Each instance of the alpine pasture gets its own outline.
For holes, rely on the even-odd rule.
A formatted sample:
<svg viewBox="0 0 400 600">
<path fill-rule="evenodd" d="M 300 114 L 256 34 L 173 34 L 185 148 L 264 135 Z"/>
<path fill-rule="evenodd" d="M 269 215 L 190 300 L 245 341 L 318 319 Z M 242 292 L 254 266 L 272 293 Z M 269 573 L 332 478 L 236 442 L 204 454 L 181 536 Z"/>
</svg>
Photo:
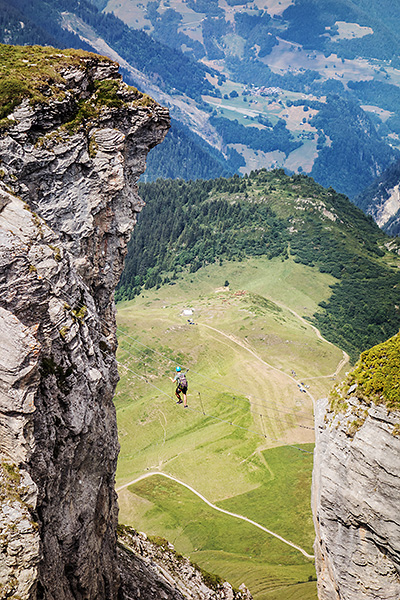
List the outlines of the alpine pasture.
<svg viewBox="0 0 400 600">
<path fill-rule="evenodd" d="M 347 359 L 339 349 L 321 338 L 307 320 L 316 311 L 318 302 L 328 298 L 333 277 L 290 260 L 266 260 L 261 258 L 208 266 L 177 281 L 117 306 L 120 381 L 115 398 L 121 445 L 116 487 L 119 491 L 120 521 L 150 535 L 162 536 L 203 568 L 229 580 L 235 587 L 245 582 L 256 600 L 285 599 L 311 600 L 317 597 L 313 562 L 296 549 L 243 520 L 219 512 L 183 485 L 159 475 L 138 479 L 151 473 L 164 473 L 191 487 L 212 504 L 229 512 L 244 516 L 298 546 L 311 556 L 314 536 L 310 503 L 313 440 L 313 401 L 327 394 L 339 369 L 345 370 Z M 187 370 L 189 410 L 175 403 L 174 386 L 168 378 L 174 374 L 176 364 Z M 191 316 L 183 314 L 185 308 L 193 311 Z"/>
</svg>

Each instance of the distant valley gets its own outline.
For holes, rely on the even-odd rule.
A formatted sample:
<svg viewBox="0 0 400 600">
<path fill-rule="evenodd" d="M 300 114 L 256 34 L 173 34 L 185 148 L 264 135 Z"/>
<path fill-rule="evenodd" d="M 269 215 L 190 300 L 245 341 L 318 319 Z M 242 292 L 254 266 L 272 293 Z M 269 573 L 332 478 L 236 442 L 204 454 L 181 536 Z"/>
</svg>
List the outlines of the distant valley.
<svg viewBox="0 0 400 600">
<path fill-rule="evenodd" d="M 375 1 L 338 0 L 333 4 L 326 1 L 298 0 L 294 2 L 202 0 L 124 1 L 73 2 L 36 0 L 29 5 L 21 0 L 3 3 L 1 27 L 2 41 L 8 43 L 46 43 L 91 48 L 120 61 L 127 80 L 170 107 L 173 123 L 170 139 L 150 154 L 146 180 L 162 177 L 206 178 L 259 168 L 285 167 L 288 171 L 310 173 L 319 183 L 355 198 L 399 158 L 400 134 L 398 107 L 400 94 L 399 39 L 400 8 L 387 1 L 384 7 Z"/>
</svg>

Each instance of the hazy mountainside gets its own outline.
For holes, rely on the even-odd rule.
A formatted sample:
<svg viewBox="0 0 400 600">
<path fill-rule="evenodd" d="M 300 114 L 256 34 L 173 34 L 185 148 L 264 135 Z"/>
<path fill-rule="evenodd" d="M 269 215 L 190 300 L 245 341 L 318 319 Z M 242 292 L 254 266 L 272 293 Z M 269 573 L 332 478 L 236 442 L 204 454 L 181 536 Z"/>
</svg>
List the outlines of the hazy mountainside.
<svg viewBox="0 0 400 600">
<path fill-rule="evenodd" d="M 341 173 L 341 184 L 338 189 L 345 190 L 347 195 L 352 198 L 357 194 L 358 190 L 374 178 L 376 173 L 376 153 L 378 152 L 381 158 L 386 164 L 390 164 L 392 155 L 391 149 L 381 140 L 368 116 L 353 100 L 345 100 L 337 95 L 328 95 L 326 104 L 319 105 L 319 112 L 310 121 L 312 125 L 329 137 L 331 145 L 324 144 L 320 151 L 319 157 L 312 170 L 313 177 L 324 186 L 334 185 L 335 173 Z M 353 176 L 355 172 L 359 173 L 357 177 Z"/>
<path fill-rule="evenodd" d="M 339 387 L 333 391 L 328 401 L 318 403 L 316 413 L 316 446 L 313 476 L 313 510 L 317 536 L 315 547 L 319 600 L 387 600 L 400 597 L 400 527 L 397 508 L 399 502 L 400 406 L 398 389 L 400 384 L 400 334 L 363 353 L 355 369 Z"/>
<path fill-rule="evenodd" d="M 288 20 L 289 24 L 287 31 L 283 34 L 284 38 L 301 44 L 307 49 L 318 49 L 325 52 L 335 52 L 339 57 L 350 58 L 360 56 L 390 60 L 399 58 L 395 49 L 399 42 L 400 8 L 389 0 L 378 3 L 373 0 L 297 0 L 284 11 L 283 18 Z M 365 35 L 359 37 L 355 34 L 348 39 L 343 39 L 340 34 L 340 23 L 356 23 L 363 28 L 369 28 Z"/>
<path fill-rule="evenodd" d="M 205 179 L 212 179 L 222 176 L 226 177 L 235 173 L 238 167 L 244 163 L 242 157 L 232 149 L 228 162 L 222 153 L 212 147 L 201 138 L 178 121 L 173 120 L 169 133 L 163 144 L 158 146 L 150 153 L 147 161 L 146 170 L 141 179 L 143 181 L 153 181 L 160 178 Z"/>
<path fill-rule="evenodd" d="M 173 283 L 176 278 L 216 261 L 239 260 L 254 256 L 280 257 L 284 261 L 289 254 L 298 262 L 334 276 L 339 282 L 333 286 L 331 297 L 314 317 L 314 321 L 326 337 L 348 351 L 355 360 L 360 351 L 396 333 L 400 326 L 398 256 L 386 250 L 391 241 L 379 228 L 344 196 L 331 189 L 326 190 L 304 175 L 287 176 L 282 170 L 269 172 L 262 170 L 243 177 L 191 182 L 166 180 L 141 185 L 140 192 L 147 205 L 130 243 L 126 264 L 117 292 L 117 299 L 129 299 L 140 293 L 142 286 L 149 288 L 166 283 Z"/>
<path fill-rule="evenodd" d="M 138 3 L 132 0 L 116 1 L 78 2 L 35 0 L 2 0 L 0 39 L 12 43 L 39 43 L 91 47 L 121 61 L 127 80 L 170 107 L 171 115 L 224 155 L 223 169 L 245 172 L 253 168 L 283 166 L 289 170 L 311 173 L 316 180 L 353 197 L 378 177 L 398 157 L 399 125 L 397 98 L 399 94 L 398 35 L 399 7 L 391 5 L 386 14 L 376 0 L 365 3 L 352 0 L 321 1 L 307 0 L 286 1 L 280 4 L 270 0 L 245 2 L 217 0 L 160 0 Z M 184 134 L 180 132 L 157 150 L 157 161 L 164 165 L 159 174 L 186 178 L 209 177 L 198 168 L 199 160 L 212 165 L 211 172 L 216 176 L 221 155 L 213 162 L 211 153 L 195 136 L 185 138 L 186 161 L 183 169 L 179 158 Z"/>
<path fill-rule="evenodd" d="M 399 8 L 390 6 L 390 18 L 381 15 L 381 6 L 376 2 L 363 3 L 344 0 L 318 2 L 307 0 L 277 4 L 273 2 L 221 2 L 205 0 L 201 2 L 152 2 L 139 5 L 129 0 L 119 4 L 110 0 L 104 10 L 111 10 L 131 26 L 137 28 L 144 27 L 155 38 L 200 58 L 219 72 L 212 96 L 203 97 L 213 110 L 211 122 L 220 134 L 225 146 L 232 144 L 243 154 L 247 166 L 284 166 L 292 170 L 310 172 L 317 181 L 326 186 L 330 185 L 352 197 L 378 176 L 393 160 L 396 141 L 389 136 L 396 133 L 390 120 L 398 111 L 393 102 L 388 109 L 387 100 L 398 95 L 398 76 L 384 68 L 397 66 Z M 269 144 L 254 146 L 250 132 L 254 122 L 265 136 L 273 134 L 272 127 L 277 123 L 284 125 L 301 147 L 301 154 L 294 147 Z M 305 100 L 319 98 L 328 109 L 318 108 L 319 121 L 311 122 L 313 114 L 305 115 L 291 107 L 291 101 L 298 101 L 300 106 L 307 107 Z M 326 94 L 339 93 L 343 104 L 335 122 L 330 118 L 331 106 L 335 112 L 335 99 Z M 247 139 L 238 126 L 250 129 Z M 379 108 L 393 111 L 394 115 L 382 114 Z M 260 122 L 259 115 L 269 118 L 270 123 Z M 362 117 L 354 110 L 353 103 L 359 107 Z M 232 124 L 221 127 L 223 118 Z"/>
<path fill-rule="evenodd" d="M 361 208 L 366 213 L 371 215 L 381 228 L 386 231 L 389 235 L 398 236 L 400 233 L 400 195 L 399 191 L 400 179 L 400 162 L 397 162 L 386 170 L 380 178 L 355 198 L 355 204 Z"/>
</svg>

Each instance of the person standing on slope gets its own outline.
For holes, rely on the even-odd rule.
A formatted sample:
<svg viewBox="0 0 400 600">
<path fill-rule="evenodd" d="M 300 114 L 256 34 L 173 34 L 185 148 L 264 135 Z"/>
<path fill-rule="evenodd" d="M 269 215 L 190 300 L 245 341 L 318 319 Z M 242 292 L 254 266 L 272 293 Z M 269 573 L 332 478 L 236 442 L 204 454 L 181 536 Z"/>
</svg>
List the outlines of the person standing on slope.
<svg viewBox="0 0 400 600">
<path fill-rule="evenodd" d="M 169 377 L 172 382 L 177 382 L 177 386 L 175 392 L 175 394 L 178 399 L 177 404 L 184 403 L 184 408 L 188 408 L 187 399 L 187 395 L 188 383 L 186 377 L 186 373 L 182 373 L 180 366 L 176 366 L 176 373 L 174 378 Z M 180 395 L 182 392 L 183 400 Z"/>
</svg>

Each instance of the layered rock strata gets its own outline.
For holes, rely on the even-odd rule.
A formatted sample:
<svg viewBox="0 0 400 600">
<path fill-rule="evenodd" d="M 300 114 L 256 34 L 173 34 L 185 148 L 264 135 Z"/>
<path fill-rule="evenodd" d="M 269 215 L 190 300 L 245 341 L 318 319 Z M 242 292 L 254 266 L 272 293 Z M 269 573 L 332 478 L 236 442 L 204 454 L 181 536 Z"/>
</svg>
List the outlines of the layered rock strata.
<svg viewBox="0 0 400 600">
<path fill-rule="evenodd" d="M 313 508 L 316 531 L 315 549 L 319 600 L 399 600 L 400 592 L 400 411 L 395 407 L 400 399 L 396 390 L 398 382 L 391 385 L 390 370 L 383 374 L 380 370 L 386 359 L 384 352 L 380 352 L 378 360 L 368 366 L 372 378 L 377 377 L 380 386 L 390 388 L 396 399 L 389 408 L 382 393 L 371 397 L 357 382 L 344 388 L 336 398 L 318 403 L 316 414 L 316 446 L 313 479 Z M 400 358 L 400 354 L 397 349 L 397 363 Z"/>
<path fill-rule="evenodd" d="M 169 126 L 168 112 L 121 81 L 116 63 L 88 53 L 75 53 L 71 59 L 66 52 L 55 83 L 61 93 L 42 102 L 23 100 L 8 117 L 10 125 L 0 133 L 1 182 L 0 195 L 0 457 L 2 468 L 0 506 L 0 596 L 27 599 L 116 599 L 119 588 L 116 539 L 117 507 L 114 480 L 118 450 L 116 417 L 112 399 L 118 377 L 115 355 L 116 335 L 113 294 L 123 266 L 127 243 L 142 204 L 135 183 L 144 169 L 147 151 L 162 140 Z"/>
</svg>

